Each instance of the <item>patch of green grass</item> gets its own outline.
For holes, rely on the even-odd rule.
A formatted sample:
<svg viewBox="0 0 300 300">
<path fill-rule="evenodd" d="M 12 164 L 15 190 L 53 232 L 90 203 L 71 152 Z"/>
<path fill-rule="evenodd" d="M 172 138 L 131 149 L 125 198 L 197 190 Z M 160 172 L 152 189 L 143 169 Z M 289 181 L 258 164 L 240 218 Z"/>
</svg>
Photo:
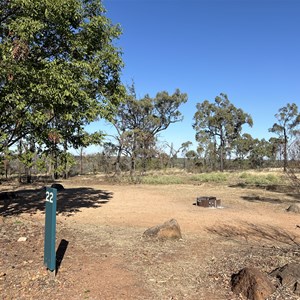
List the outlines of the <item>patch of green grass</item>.
<svg viewBox="0 0 300 300">
<path fill-rule="evenodd" d="M 195 174 L 180 172 L 182 173 L 175 172 L 174 174 L 169 172 L 168 173 L 160 172 L 150 172 L 143 175 L 138 174 L 133 177 L 128 174 L 121 176 L 117 177 L 113 177 L 106 179 L 114 183 L 133 184 L 165 185 L 184 184 L 214 183 L 221 184 L 238 184 L 263 186 L 268 185 L 276 185 L 284 183 L 284 179 L 281 174 L 273 173 L 262 173 L 254 172 L 248 171 L 250 172 L 215 172 Z"/>
<path fill-rule="evenodd" d="M 255 174 L 244 173 L 240 174 L 239 179 L 242 179 L 243 183 L 247 184 L 260 185 L 268 185 L 277 184 L 281 183 L 282 180 L 280 176 L 272 174 L 263 175 L 259 174 Z"/>
<path fill-rule="evenodd" d="M 239 176 L 240 179 L 241 177 L 241 179 L 249 177 L 250 174 L 243 172 L 245 173 L 241 173 Z"/>
<path fill-rule="evenodd" d="M 222 183 L 227 182 L 228 178 L 229 178 L 229 174 L 225 173 L 216 172 L 214 173 L 207 173 L 192 175 L 190 178 L 191 181 L 195 182 L 205 182 Z"/>
<path fill-rule="evenodd" d="M 141 178 L 141 183 L 145 184 L 162 185 L 177 184 L 181 184 L 185 183 L 185 180 L 181 177 L 177 175 L 174 176 L 170 175 L 152 175 L 148 176 L 145 176 Z"/>
</svg>

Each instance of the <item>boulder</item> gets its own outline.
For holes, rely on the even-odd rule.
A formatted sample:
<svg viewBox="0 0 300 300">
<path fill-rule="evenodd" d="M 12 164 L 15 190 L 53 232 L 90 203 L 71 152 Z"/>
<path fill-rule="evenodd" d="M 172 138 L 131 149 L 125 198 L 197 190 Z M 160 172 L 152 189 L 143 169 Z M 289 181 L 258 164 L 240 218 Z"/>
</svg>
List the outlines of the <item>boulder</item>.
<svg viewBox="0 0 300 300">
<path fill-rule="evenodd" d="M 58 190 L 56 191 L 60 191 L 65 190 L 64 186 L 61 184 L 57 183 L 53 183 L 51 186 L 51 188 L 54 188 Z"/>
<path fill-rule="evenodd" d="M 270 275 L 276 277 L 280 284 L 292 289 L 292 290 L 295 294 L 300 295 L 300 264 L 294 263 L 290 263 L 276 269 L 270 273 Z"/>
<path fill-rule="evenodd" d="M 289 212 L 300 213 L 300 205 L 298 204 L 293 204 L 291 205 L 287 208 L 288 213 Z"/>
<path fill-rule="evenodd" d="M 233 274 L 231 278 L 231 284 L 232 290 L 235 294 L 244 296 L 247 300 L 264 300 L 268 297 L 275 292 L 275 287 L 267 276 L 267 275 L 254 268 L 250 267 L 246 267 L 238 272 L 237 274 Z"/>
<path fill-rule="evenodd" d="M 175 219 L 172 219 L 162 224 L 152 227 L 146 230 L 143 235 L 147 237 L 162 239 L 178 239 L 182 238 L 180 227 L 178 223 Z"/>
</svg>

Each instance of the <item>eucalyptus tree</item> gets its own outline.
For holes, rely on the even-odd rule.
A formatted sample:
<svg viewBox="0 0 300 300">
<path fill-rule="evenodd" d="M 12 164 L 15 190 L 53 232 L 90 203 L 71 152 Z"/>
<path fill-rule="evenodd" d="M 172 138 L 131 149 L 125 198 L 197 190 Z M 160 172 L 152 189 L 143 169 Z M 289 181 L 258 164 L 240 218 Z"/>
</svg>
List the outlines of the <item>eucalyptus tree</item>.
<svg viewBox="0 0 300 300">
<path fill-rule="evenodd" d="M 281 162 L 282 161 L 282 157 L 284 152 L 284 141 L 282 138 L 272 137 L 269 140 L 270 159 L 276 164 L 274 165 L 277 166 L 276 162 Z"/>
<path fill-rule="evenodd" d="M 214 144 L 217 151 L 218 151 L 220 162 L 220 170 L 223 171 L 224 167 L 225 151 L 231 148 L 233 141 L 240 136 L 243 124 L 254 125 L 250 115 L 246 113 L 241 109 L 234 106 L 229 100 L 226 94 L 222 93 L 216 97 L 214 102 L 212 103 L 206 100 L 196 106 L 197 110 L 194 116 L 194 122 L 193 127 L 196 131 L 196 141 L 210 140 Z"/>
<path fill-rule="evenodd" d="M 250 153 L 254 146 L 254 141 L 253 137 L 249 134 L 247 133 L 243 133 L 245 134 L 241 135 L 235 139 L 233 143 L 233 147 L 235 151 L 235 161 L 237 161 L 238 165 L 243 168 L 248 161 L 247 162 L 247 157 L 248 159 Z"/>
<path fill-rule="evenodd" d="M 194 169 L 197 162 L 198 156 L 196 151 L 194 150 L 190 150 L 185 153 L 185 157 L 187 158 L 186 169 L 191 170 L 193 170 Z M 191 161 L 191 163 L 188 162 Z"/>
<path fill-rule="evenodd" d="M 248 133 L 244 133 L 236 139 L 234 141 L 234 148 L 236 152 L 236 157 L 242 160 L 246 158 L 253 147 L 253 143 L 254 141 L 253 137 L 249 134 Z"/>
<path fill-rule="evenodd" d="M 253 139 L 252 143 L 252 147 L 250 152 L 249 155 L 249 161 L 252 168 L 260 168 L 264 166 L 266 161 L 266 159 L 270 157 L 270 143 L 264 139 L 260 139 L 262 140 L 255 138 L 257 139 Z"/>
<path fill-rule="evenodd" d="M 114 26 L 105 15 L 105 10 L 100 1 L 96 0 L 45 0 L 41 1 L 31 0 L 2 0 L 0 6 L 0 121 L 0 152 L 13 145 L 22 138 L 29 135 L 39 143 L 48 146 L 56 147 L 58 141 L 63 141 L 68 144 L 77 147 L 84 143 L 82 133 L 84 125 L 100 117 L 109 119 L 118 105 L 125 92 L 120 82 L 120 72 L 123 65 L 121 57 L 121 51 L 114 44 L 114 40 L 118 38 L 121 33 L 120 26 Z"/>
<path fill-rule="evenodd" d="M 165 91 L 157 93 L 153 99 L 148 94 L 141 99 L 136 99 L 136 95 L 134 90 L 134 86 L 132 86 L 126 99 L 119 107 L 117 113 L 112 122 L 117 132 L 116 138 L 118 146 L 118 160 L 123 152 L 131 157 L 131 164 L 130 168 L 133 173 L 135 169 L 136 160 L 138 157 L 142 157 L 144 163 L 155 154 L 154 152 L 157 134 L 166 129 L 172 124 L 180 121 L 184 118 L 179 110 L 180 105 L 187 101 L 187 95 L 182 93 L 177 89 L 171 96 Z"/>
<path fill-rule="evenodd" d="M 169 148 L 168 161 L 167 166 L 171 167 L 169 168 L 174 168 L 175 164 L 175 160 L 178 158 L 178 154 L 184 149 L 182 148 L 190 147 L 188 146 L 192 144 L 190 141 L 185 141 L 187 142 L 183 142 L 180 146 L 175 148 L 173 143 L 169 144 L 170 143 L 165 143 L 164 146 L 164 148 Z"/>
<path fill-rule="evenodd" d="M 183 154 L 184 164 L 184 169 L 188 168 L 187 167 L 186 159 L 189 157 L 185 155 L 189 152 L 190 145 L 191 146 L 192 146 L 192 142 L 188 141 L 183 143 L 182 142 L 181 150 L 182 156 Z"/>
<path fill-rule="evenodd" d="M 297 105 L 294 103 L 290 104 L 289 102 L 287 105 L 279 109 L 278 113 L 275 116 L 277 120 L 269 130 L 271 132 L 277 134 L 279 138 L 283 141 L 283 158 L 284 162 L 283 166 L 285 172 L 288 164 L 288 143 L 290 138 L 296 133 L 299 128 L 300 120 L 300 116 Z"/>
</svg>

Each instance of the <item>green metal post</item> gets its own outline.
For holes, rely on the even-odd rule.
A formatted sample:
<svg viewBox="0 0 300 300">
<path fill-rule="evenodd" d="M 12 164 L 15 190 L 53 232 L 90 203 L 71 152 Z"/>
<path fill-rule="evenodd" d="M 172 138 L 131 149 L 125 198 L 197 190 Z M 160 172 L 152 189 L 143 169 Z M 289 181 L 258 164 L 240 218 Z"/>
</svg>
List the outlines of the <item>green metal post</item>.
<svg viewBox="0 0 300 300">
<path fill-rule="evenodd" d="M 57 194 L 57 190 L 54 188 L 50 188 L 46 187 L 46 208 L 45 225 L 45 229 L 44 252 L 44 263 L 48 270 L 52 272 L 56 270 L 56 254 L 55 250 L 56 232 L 56 212 Z"/>
</svg>

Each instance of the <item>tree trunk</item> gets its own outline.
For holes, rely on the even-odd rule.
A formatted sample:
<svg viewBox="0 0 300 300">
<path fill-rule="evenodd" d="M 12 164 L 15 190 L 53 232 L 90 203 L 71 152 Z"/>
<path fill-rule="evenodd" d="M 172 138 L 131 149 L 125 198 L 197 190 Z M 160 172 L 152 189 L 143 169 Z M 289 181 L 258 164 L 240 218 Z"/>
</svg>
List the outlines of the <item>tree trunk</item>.
<svg viewBox="0 0 300 300">
<path fill-rule="evenodd" d="M 64 145 L 64 179 L 67 179 L 68 177 L 67 162 L 67 152 L 68 146 L 67 148 L 67 143 L 65 140 Z"/>
<path fill-rule="evenodd" d="M 83 175 L 83 147 L 81 147 L 80 150 L 80 175 Z"/>
<path fill-rule="evenodd" d="M 131 162 L 130 173 L 131 177 L 134 176 L 135 172 L 135 156 L 133 153 L 131 157 Z"/>
<path fill-rule="evenodd" d="M 223 148 L 224 147 L 220 146 L 220 171 L 223 172 L 224 170 L 224 155 Z"/>
<path fill-rule="evenodd" d="M 26 176 L 26 180 L 27 184 L 28 184 L 32 183 L 31 168 L 30 167 L 26 167 L 25 170 Z"/>
<path fill-rule="evenodd" d="M 225 143 L 223 137 L 223 133 L 221 133 L 220 140 L 220 171 L 223 172 L 224 170 L 224 153 Z"/>
<path fill-rule="evenodd" d="M 58 178 L 58 171 L 57 173 L 58 165 L 58 159 L 56 153 L 55 155 L 54 170 L 54 179 L 57 180 Z"/>
<path fill-rule="evenodd" d="M 121 158 L 122 148 L 120 147 L 119 146 L 116 160 L 115 169 L 115 173 L 118 175 L 120 175 L 121 171 L 120 164 Z"/>
<path fill-rule="evenodd" d="M 22 181 L 22 164 L 19 159 L 18 164 L 18 180 L 20 184 Z M 22 139 L 21 141 L 20 139 L 18 148 L 19 152 L 19 157 L 21 157 L 22 153 Z"/>
<path fill-rule="evenodd" d="M 288 139 L 285 129 L 284 131 L 284 154 L 283 152 L 284 158 L 284 163 L 283 168 L 285 173 L 287 170 L 288 160 L 287 153 L 287 149 Z"/>
</svg>

